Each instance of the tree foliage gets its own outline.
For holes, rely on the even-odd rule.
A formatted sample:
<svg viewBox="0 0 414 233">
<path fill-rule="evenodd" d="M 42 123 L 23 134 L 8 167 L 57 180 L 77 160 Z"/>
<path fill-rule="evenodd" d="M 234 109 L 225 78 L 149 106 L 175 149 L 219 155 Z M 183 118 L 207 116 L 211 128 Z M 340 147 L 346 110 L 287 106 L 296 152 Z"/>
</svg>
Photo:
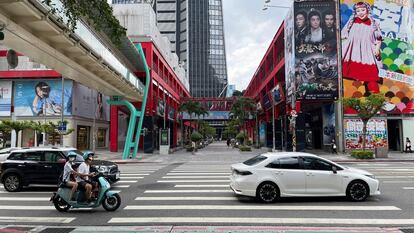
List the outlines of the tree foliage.
<svg viewBox="0 0 414 233">
<path fill-rule="evenodd" d="M 126 35 L 126 29 L 122 27 L 118 21 L 113 14 L 112 8 L 106 0 L 59 0 L 63 3 L 63 8 L 60 7 L 51 2 L 53 0 L 43 0 L 43 3 L 47 4 L 51 9 L 52 14 L 62 15 L 62 14 L 66 17 L 65 22 L 69 29 L 73 31 L 75 30 L 77 25 L 77 21 L 84 20 L 98 31 L 105 33 L 111 40 L 114 44 L 119 46 L 121 43 L 121 38 Z M 63 22 L 63 19 L 59 19 Z"/>
<path fill-rule="evenodd" d="M 240 130 L 241 129 L 244 133 L 243 127 L 245 122 L 251 114 L 255 110 L 256 106 L 254 102 L 251 98 L 243 97 L 239 97 L 233 104 L 230 112 L 233 116 L 233 120 L 234 118 L 238 124 Z"/>
<path fill-rule="evenodd" d="M 386 101 L 386 99 L 383 94 L 379 93 L 380 94 L 372 94 L 367 97 L 363 98 L 343 98 L 342 101 L 345 107 L 354 109 L 357 113 L 360 119 L 362 120 L 363 124 L 363 151 L 365 151 L 366 141 L 366 133 L 367 129 L 366 129 L 368 121 L 380 111 Z"/>
</svg>

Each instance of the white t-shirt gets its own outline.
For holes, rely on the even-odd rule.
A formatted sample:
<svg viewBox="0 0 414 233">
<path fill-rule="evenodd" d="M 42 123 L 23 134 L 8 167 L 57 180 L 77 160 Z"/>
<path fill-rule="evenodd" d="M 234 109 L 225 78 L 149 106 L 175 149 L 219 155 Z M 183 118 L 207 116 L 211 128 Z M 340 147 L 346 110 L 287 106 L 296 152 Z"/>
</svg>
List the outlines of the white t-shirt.
<svg viewBox="0 0 414 233">
<path fill-rule="evenodd" d="M 80 173 L 89 174 L 90 172 L 90 166 L 84 162 L 78 167 L 78 172 Z M 79 182 L 83 181 L 88 180 L 89 177 L 85 176 L 87 177 L 82 177 L 82 178 L 78 176 L 76 178 L 77 183 L 78 182 Z"/>
<path fill-rule="evenodd" d="M 63 180 L 64 182 L 68 182 L 70 179 L 70 174 L 74 171 L 70 162 L 66 162 L 64 167 Z"/>
</svg>

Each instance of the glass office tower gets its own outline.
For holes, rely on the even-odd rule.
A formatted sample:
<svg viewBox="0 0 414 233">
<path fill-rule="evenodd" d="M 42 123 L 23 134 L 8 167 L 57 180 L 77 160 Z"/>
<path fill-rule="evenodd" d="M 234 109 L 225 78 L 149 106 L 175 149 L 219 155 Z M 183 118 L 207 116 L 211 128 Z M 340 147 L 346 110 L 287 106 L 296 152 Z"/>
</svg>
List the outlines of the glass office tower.
<svg viewBox="0 0 414 233">
<path fill-rule="evenodd" d="M 189 50 L 188 59 L 189 63 L 188 72 L 190 84 L 190 91 L 193 97 L 216 97 L 220 96 L 225 97 L 226 93 L 225 89 L 227 84 L 227 75 L 226 58 L 224 36 L 223 19 L 222 0 L 197 0 L 195 1 L 188 1 L 188 6 Z"/>
<path fill-rule="evenodd" d="M 157 16 L 157 26 L 162 34 L 168 37 L 172 45 L 171 50 L 177 54 L 180 61 L 186 69 L 190 84 L 190 92 L 193 97 L 226 97 L 227 75 L 227 71 L 225 47 L 223 20 L 222 0 L 113 0 L 113 4 L 151 3 Z"/>
</svg>

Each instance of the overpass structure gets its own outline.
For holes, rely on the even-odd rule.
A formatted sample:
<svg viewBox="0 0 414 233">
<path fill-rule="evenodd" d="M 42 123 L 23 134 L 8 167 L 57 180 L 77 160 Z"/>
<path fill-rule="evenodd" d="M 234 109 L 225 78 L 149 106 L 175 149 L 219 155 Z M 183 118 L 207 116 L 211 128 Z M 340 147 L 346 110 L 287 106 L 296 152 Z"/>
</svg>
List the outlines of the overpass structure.
<svg viewBox="0 0 414 233">
<path fill-rule="evenodd" d="M 136 157 L 142 123 L 142 118 L 146 103 L 149 81 L 149 71 L 143 51 L 140 44 L 134 45 L 126 36 L 121 39 L 121 46 L 116 46 L 110 41 L 105 33 L 96 30 L 91 26 L 82 21 L 77 21 L 77 28 L 73 31 L 69 30 L 64 21 L 64 15 L 51 14 L 50 7 L 40 0 L 1 0 L 0 5 L 0 29 L 4 34 L 4 40 L 0 42 L 10 48 L 23 53 L 33 60 L 59 72 L 63 77 L 71 79 L 105 94 L 113 97 L 109 104 L 130 106 L 129 101 L 139 101 L 143 103 L 140 111 L 130 107 L 131 117 L 126 141 L 123 155 L 125 159 L 129 156 L 131 148 L 135 149 L 132 157 Z M 61 1 L 53 0 L 53 4 L 58 7 L 62 7 Z M 137 73 L 145 73 L 147 77 L 136 77 Z M 146 80 L 145 86 L 140 79 Z M 135 117 L 139 118 L 137 125 Z M 132 139 L 136 138 L 135 143 Z"/>
</svg>

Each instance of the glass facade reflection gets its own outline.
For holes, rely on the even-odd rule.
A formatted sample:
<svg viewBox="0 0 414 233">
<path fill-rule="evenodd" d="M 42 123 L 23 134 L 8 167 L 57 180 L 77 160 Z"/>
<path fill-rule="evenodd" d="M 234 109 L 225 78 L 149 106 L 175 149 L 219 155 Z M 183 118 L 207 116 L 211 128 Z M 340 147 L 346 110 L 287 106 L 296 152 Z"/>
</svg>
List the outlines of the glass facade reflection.
<svg viewBox="0 0 414 233">
<path fill-rule="evenodd" d="M 189 65 L 188 69 L 190 84 L 190 90 L 193 97 L 216 97 L 226 95 L 225 89 L 227 82 L 227 72 L 225 46 L 224 37 L 223 19 L 222 0 L 201 0 L 199 1 L 188 1 L 189 35 L 189 55 L 188 53 Z"/>
</svg>

